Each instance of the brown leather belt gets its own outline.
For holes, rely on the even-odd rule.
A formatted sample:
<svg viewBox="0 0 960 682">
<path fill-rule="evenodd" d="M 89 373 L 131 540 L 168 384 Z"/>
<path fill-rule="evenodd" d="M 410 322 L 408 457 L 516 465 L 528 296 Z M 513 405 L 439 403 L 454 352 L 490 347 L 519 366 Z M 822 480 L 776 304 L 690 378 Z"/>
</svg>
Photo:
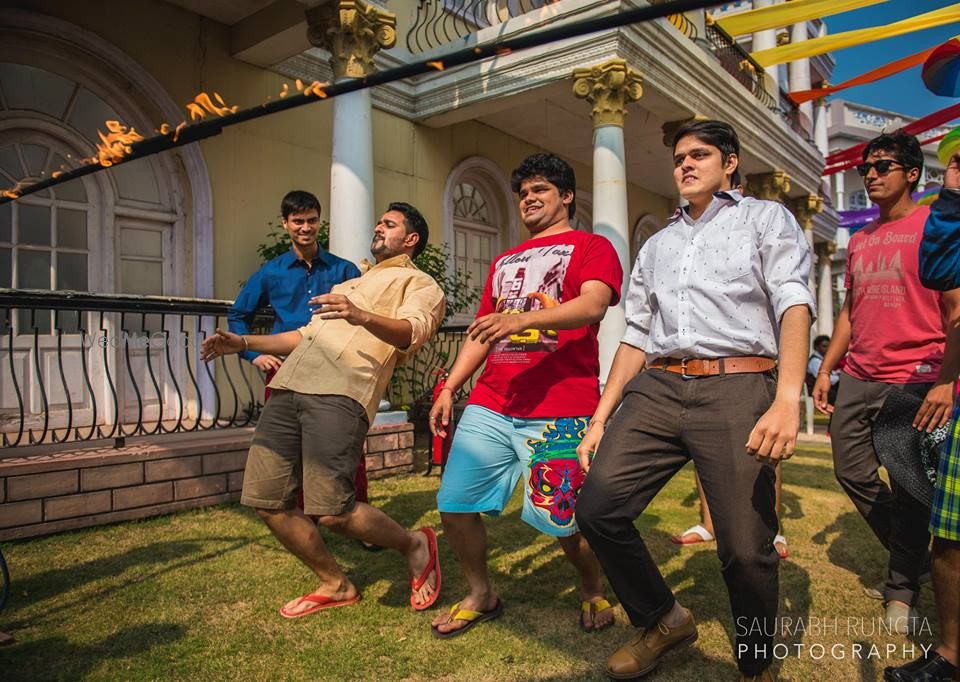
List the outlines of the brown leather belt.
<svg viewBox="0 0 960 682">
<path fill-rule="evenodd" d="M 711 359 L 689 358 L 680 359 L 672 358 L 659 358 L 651 362 L 650 368 L 659 369 L 689 377 L 713 376 L 717 375 L 747 373 L 758 373 L 770 371 L 777 366 L 777 362 L 770 358 L 759 356 L 732 356 L 723 358 Z"/>
</svg>

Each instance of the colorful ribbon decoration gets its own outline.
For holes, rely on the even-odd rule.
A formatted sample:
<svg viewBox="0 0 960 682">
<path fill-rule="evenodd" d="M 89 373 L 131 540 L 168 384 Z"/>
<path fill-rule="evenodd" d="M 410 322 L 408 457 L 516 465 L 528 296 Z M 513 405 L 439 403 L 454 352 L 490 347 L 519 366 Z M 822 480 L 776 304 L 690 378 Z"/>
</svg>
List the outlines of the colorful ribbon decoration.
<svg viewBox="0 0 960 682">
<path fill-rule="evenodd" d="M 757 63 L 764 67 L 790 62 L 887 38 L 960 21 L 960 2 L 946 7 L 882 26 L 872 27 L 823 36 L 754 52 L 751 55 Z"/>
<path fill-rule="evenodd" d="M 853 78 L 832 86 L 788 93 L 789 97 L 798 105 L 808 101 L 814 100 L 853 87 L 873 82 L 882 79 L 923 63 L 937 47 L 933 47 L 912 55 L 894 61 L 879 67 Z"/>
<path fill-rule="evenodd" d="M 792 2 L 760 8 L 716 19 L 717 24 L 731 36 L 747 34 L 770 29 L 774 29 L 832 15 L 880 3 L 888 0 L 795 0 Z"/>
<path fill-rule="evenodd" d="M 827 157 L 827 166 L 820 175 L 824 177 L 856 167 L 863 161 L 863 151 L 867 146 L 868 142 L 863 142 L 857 145 L 835 152 Z M 911 122 L 899 129 L 910 135 L 917 135 L 943 124 L 956 118 L 960 118 L 960 104 L 956 104 Z M 931 144 L 947 137 L 951 133 L 946 133 L 920 141 L 920 146 Z M 928 119 L 936 122 L 917 126 L 920 122 Z M 949 116 L 941 119 L 941 115 Z"/>
</svg>

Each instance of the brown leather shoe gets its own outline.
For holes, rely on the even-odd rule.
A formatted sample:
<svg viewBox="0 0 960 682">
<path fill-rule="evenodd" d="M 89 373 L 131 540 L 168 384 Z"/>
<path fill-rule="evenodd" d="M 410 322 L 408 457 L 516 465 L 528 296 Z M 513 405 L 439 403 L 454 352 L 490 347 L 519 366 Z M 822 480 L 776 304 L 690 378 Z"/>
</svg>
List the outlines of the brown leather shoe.
<svg viewBox="0 0 960 682">
<path fill-rule="evenodd" d="M 671 629 L 660 623 L 653 627 L 640 630 L 634 638 L 615 652 L 607 661 L 606 675 L 613 679 L 635 679 L 643 676 L 655 669 L 664 655 L 672 649 L 692 644 L 698 637 L 696 625 L 692 615 L 688 610 L 686 622 L 677 627 Z"/>
<path fill-rule="evenodd" d="M 752 676 L 740 675 L 740 682 L 776 682 L 776 676 L 770 668 L 767 668 L 758 675 Z"/>
</svg>

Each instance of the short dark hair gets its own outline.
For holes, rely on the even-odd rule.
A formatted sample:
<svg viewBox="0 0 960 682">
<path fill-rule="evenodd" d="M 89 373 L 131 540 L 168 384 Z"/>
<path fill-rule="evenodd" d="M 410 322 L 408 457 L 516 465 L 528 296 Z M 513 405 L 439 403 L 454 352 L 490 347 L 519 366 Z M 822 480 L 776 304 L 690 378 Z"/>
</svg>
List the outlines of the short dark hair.
<svg viewBox="0 0 960 682">
<path fill-rule="evenodd" d="M 691 135 L 705 143 L 718 148 L 721 153 L 721 160 L 724 165 L 731 154 L 736 154 L 739 160 L 740 154 L 740 144 L 738 136 L 734 128 L 728 123 L 717 120 L 703 120 L 688 123 L 682 126 L 674 136 L 672 145 L 674 150 L 682 138 Z M 731 187 L 735 188 L 741 184 L 741 178 L 738 165 L 731 177 Z"/>
<path fill-rule="evenodd" d="M 309 192 L 301 190 L 294 190 L 287 193 L 283 198 L 281 202 L 281 215 L 285 221 L 292 213 L 305 213 L 312 209 L 316 209 L 318 216 L 321 212 L 321 205 L 316 196 Z"/>
<path fill-rule="evenodd" d="M 559 157 L 548 153 L 540 153 L 531 155 L 524 159 L 511 175 L 511 188 L 514 193 L 518 193 L 523 182 L 532 178 L 543 178 L 558 188 L 561 195 L 568 191 L 572 193 L 574 198 L 568 206 L 568 218 L 573 218 L 576 210 L 576 180 L 573 168 Z"/>
<path fill-rule="evenodd" d="M 429 229 L 426 221 L 418 209 L 410 204 L 403 202 L 391 202 L 388 207 L 387 211 L 397 211 L 403 214 L 407 234 L 416 233 L 419 235 L 419 240 L 414 248 L 413 257 L 415 259 L 426 248 L 429 237 Z"/>
<path fill-rule="evenodd" d="M 826 335 L 818 335 L 813 342 L 814 347 L 818 346 L 820 343 L 825 342 L 829 343 L 830 337 Z"/>
<path fill-rule="evenodd" d="M 887 152 L 903 165 L 907 171 L 916 168 L 922 172 L 924 163 L 924 158 L 920 143 L 916 137 L 900 130 L 890 133 L 885 133 L 869 141 L 863 151 L 861 158 L 865 161 L 873 152 Z M 910 191 L 914 193 L 919 185 L 920 176 L 912 183 Z"/>
</svg>

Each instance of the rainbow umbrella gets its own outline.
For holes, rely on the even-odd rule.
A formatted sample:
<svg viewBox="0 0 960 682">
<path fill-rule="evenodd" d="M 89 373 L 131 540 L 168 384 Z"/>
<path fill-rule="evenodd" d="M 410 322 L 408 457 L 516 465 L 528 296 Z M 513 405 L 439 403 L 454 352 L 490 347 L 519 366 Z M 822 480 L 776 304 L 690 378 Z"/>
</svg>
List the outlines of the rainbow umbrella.
<svg viewBox="0 0 960 682">
<path fill-rule="evenodd" d="M 960 36 L 953 38 L 936 48 L 925 61 L 922 71 L 922 78 L 927 88 L 935 94 L 948 97 L 960 97 Z"/>
<path fill-rule="evenodd" d="M 960 125 L 947 133 L 941 140 L 938 146 L 937 152 L 938 158 L 943 165 L 947 167 L 952 156 L 960 150 Z"/>
<path fill-rule="evenodd" d="M 937 185 L 937 186 L 930 187 L 924 190 L 916 200 L 917 205 L 931 205 L 938 197 L 942 186 Z"/>
</svg>

